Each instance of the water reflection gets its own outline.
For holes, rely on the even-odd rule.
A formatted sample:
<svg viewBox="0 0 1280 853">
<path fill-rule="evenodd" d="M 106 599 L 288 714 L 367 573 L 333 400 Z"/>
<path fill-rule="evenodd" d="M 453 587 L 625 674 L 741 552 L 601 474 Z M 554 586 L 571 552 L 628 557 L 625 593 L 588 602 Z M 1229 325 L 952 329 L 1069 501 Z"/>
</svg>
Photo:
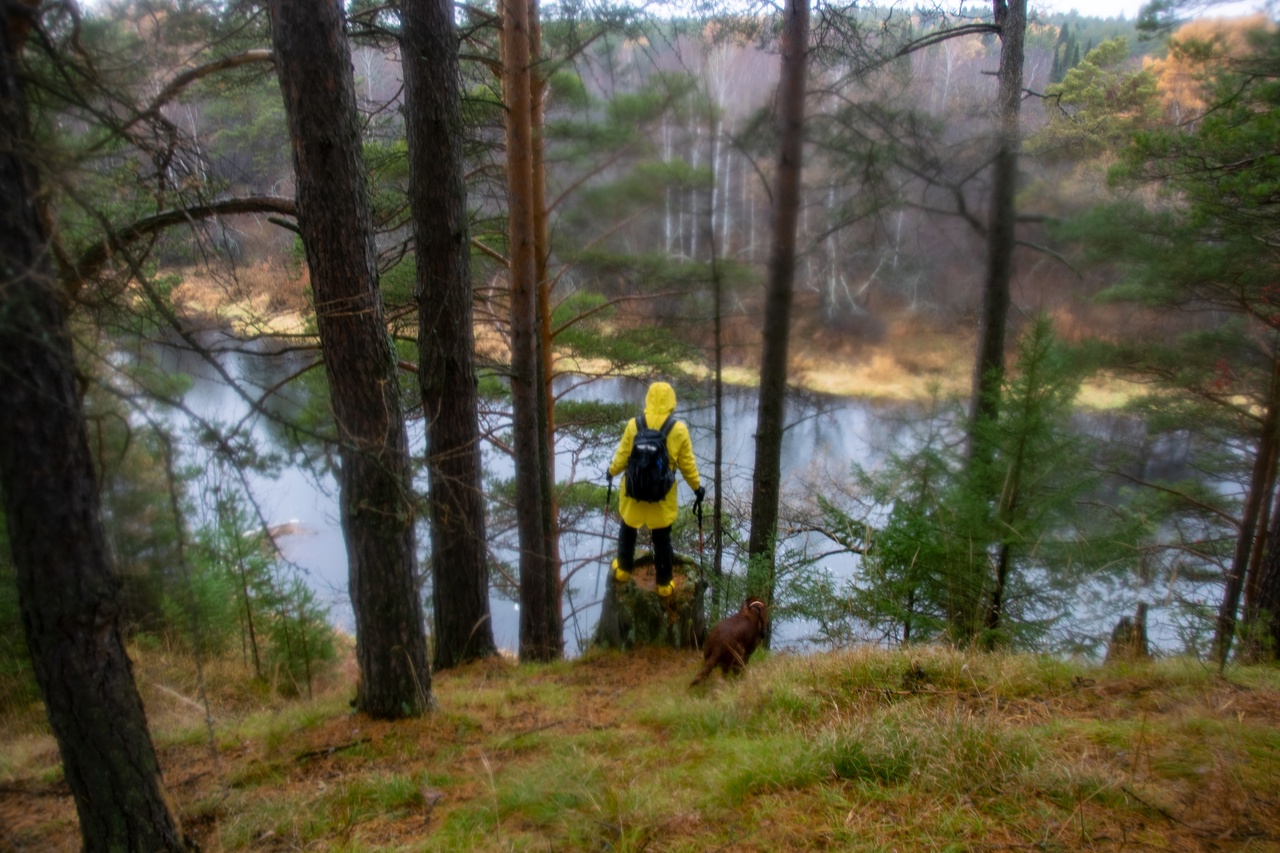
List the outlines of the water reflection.
<svg viewBox="0 0 1280 853">
<path fill-rule="evenodd" d="M 318 443 L 297 443 L 282 422 L 298 420 L 325 393 L 319 372 L 302 382 L 281 383 L 315 363 L 316 352 L 303 349 L 280 353 L 278 342 L 266 341 L 226 347 L 218 354 L 218 365 L 249 392 L 237 392 L 203 356 L 177 346 L 159 347 L 152 354 L 164 371 L 191 377 L 183 401 L 189 413 L 170 415 L 183 434 L 187 462 L 209 471 L 216 464 L 209 448 L 196 437 L 201 420 L 256 443 L 260 451 L 281 454 L 278 466 L 268 472 L 246 471 L 243 480 L 269 525 L 292 523 L 298 532 L 280 538 L 285 555 L 328 607 L 334 624 L 349 631 L 355 626 L 348 595 L 346 549 L 340 529 L 334 471 Z M 783 488 L 812 490 L 811 483 L 847 484 L 852 464 L 875 469 L 890 450 L 905 453 L 923 442 L 922 431 L 956 414 L 933 412 L 922 406 L 797 394 L 789 401 L 782 454 Z M 567 652 L 576 654 L 594 631 L 605 563 L 611 555 L 618 519 L 612 518 L 605 530 L 603 509 L 583 511 L 561 542 L 565 566 L 582 566 L 571 579 L 565 608 Z M 723 494 L 740 496 L 744 506 L 753 465 L 757 397 L 753 389 L 726 389 L 724 404 Z M 566 399 L 622 404 L 641 411 L 647 383 L 624 379 L 604 379 L 582 384 L 565 379 L 558 388 Z M 708 392 L 703 399 L 682 399 L 676 414 L 688 424 L 704 481 L 711 481 L 715 417 Z M 565 440 L 557 447 L 558 471 L 601 482 L 617 436 L 584 456 L 575 442 Z M 1080 431 L 1129 444 L 1149 442 L 1140 423 L 1111 414 L 1080 419 Z M 1139 457 L 1146 476 L 1186 471 L 1188 448 L 1166 436 Z M 518 646 L 519 614 L 515 602 L 496 593 L 490 597 L 495 638 L 500 647 L 513 650 Z M 816 626 L 794 621 L 777 624 L 774 646 L 802 645 Z M 490 445 L 483 454 L 488 477 L 512 477 L 511 459 Z M 821 567 L 845 579 L 858 570 L 858 559 L 848 553 L 826 557 Z M 1161 627 L 1158 607 L 1152 613 L 1151 636 L 1166 647 L 1176 641 L 1169 626 Z M 426 442 L 420 418 L 408 424 L 412 451 L 420 459 Z M 1114 604 L 1117 595 L 1135 593 L 1109 588 L 1081 591 L 1082 602 L 1094 597 Z M 680 503 L 692 503 L 692 494 L 681 481 Z M 427 546 L 426 526 L 419 530 L 420 548 Z"/>
</svg>

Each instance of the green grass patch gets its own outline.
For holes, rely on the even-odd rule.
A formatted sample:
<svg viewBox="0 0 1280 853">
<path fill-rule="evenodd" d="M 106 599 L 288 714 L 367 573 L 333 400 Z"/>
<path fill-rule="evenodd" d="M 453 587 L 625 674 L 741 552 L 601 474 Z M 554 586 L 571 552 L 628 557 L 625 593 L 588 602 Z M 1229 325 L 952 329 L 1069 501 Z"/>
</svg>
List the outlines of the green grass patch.
<svg viewBox="0 0 1280 853">
<path fill-rule="evenodd" d="M 1229 670 L 1225 679 L 1196 662 L 1167 660 L 1145 666 L 1105 667 L 1043 656 L 970 654 L 948 649 L 915 648 L 902 651 L 863 649 L 806 656 L 778 655 L 754 660 L 742 676 L 688 689 L 698 656 L 683 651 L 641 649 L 531 667 L 493 661 L 442 673 L 432 683 L 440 709 L 419 719 L 379 723 L 349 710 L 350 684 L 315 700 L 247 709 L 238 692 L 234 713 L 214 713 L 219 761 L 204 748 L 205 734 L 188 713 L 167 712 L 155 738 L 176 797 L 205 849 L 232 851 L 280 849 L 453 851 L 557 850 L 574 851 L 1083 849 L 1117 841 L 1154 849 L 1198 849 L 1210 831 L 1226 850 L 1280 836 L 1280 819 L 1272 808 L 1280 754 L 1280 682 L 1272 668 Z M 0 770 L 22 785 L 59 785 L 61 772 L 50 738 L 10 738 Z M 74 848 L 70 820 L 51 816 L 20 837 L 32 849 Z"/>
<path fill-rule="evenodd" d="M 717 744 L 714 764 L 704 765 L 704 783 L 707 791 L 719 793 L 719 803 L 726 806 L 742 805 L 750 796 L 764 792 L 808 787 L 830 775 L 829 767 L 820 751 L 815 749 L 806 738 L 798 733 L 788 736 L 725 739 Z"/>
</svg>

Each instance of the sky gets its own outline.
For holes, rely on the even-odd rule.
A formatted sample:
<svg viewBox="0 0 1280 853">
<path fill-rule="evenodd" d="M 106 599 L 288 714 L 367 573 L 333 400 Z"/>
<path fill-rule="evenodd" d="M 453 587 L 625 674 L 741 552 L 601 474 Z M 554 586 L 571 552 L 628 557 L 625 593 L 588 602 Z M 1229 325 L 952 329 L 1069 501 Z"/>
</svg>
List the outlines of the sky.
<svg viewBox="0 0 1280 853">
<path fill-rule="evenodd" d="M 1134 20 L 1145 0 L 1029 0 L 1031 9 L 1047 12 L 1068 12 L 1074 9 L 1083 15 L 1095 17 L 1113 17 L 1123 14 L 1126 19 Z M 1214 4 L 1211 8 L 1207 8 L 1201 16 L 1232 17 L 1250 14 L 1266 7 L 1266 0 L 1240 0 L 1240 2 Z"/>
</svg>

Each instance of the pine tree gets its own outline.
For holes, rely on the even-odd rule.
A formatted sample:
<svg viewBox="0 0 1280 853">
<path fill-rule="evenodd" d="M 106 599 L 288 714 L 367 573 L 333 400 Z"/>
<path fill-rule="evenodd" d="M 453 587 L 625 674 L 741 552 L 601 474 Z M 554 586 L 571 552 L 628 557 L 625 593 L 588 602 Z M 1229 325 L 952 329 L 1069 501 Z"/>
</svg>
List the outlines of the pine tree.
<svg viewBox="0 0 1280 853">
<path fill-rule="evenodd" d="M 52 266 L 45 220 L 38 213 L 39 186 L 33 164 L 34 149 L 18 56 L 33 10 L 8 2 L 0 7 L 0 196 L 0 490 L 28 648 L 51 727 L 58 744 L 65 779 L 75 801 L 85 851 L 181 851 L 186 849 L 179 824 L 163 787 L 160 768 L 124 642 L 119 578 L 109 556 L 99 516 L 99 497 L 65 303 Z"/>
<path fill-rule="evenodd" d="M 800 186 L 808 54 L 809 0 L 787 0 L 782 41 L 782 66 L 778 101 L 779 149 L 774 204 L 774 226 L 767 287 L 751 513 L 749 558 L 764 570 L 763 596 L 771 600 L 779 498 L 781 487 L 780 461 L 787 391 L 787 358 L 798 223 L 801 199 Z"/>
<path fill-rule="evenodd" d="M 1165 396 L 1165 407 L 1193 403 L 1204 412 L 1196 422 L 1229 428 L 1248 450 L 1240 473 L 1245 497 L 1235 518 L 1236 544 L 1223 579 L 1223 594 L 1215 627 L 1213 655 L 1219 666 L 1225 665 L 1236 631 L 1242 594 L 1251 589 L 1255 600 L 1261 593 L 1266 527 L 1266 513 L 1274 499 L 1280 455 L 1280 296 L 1275 285 L 1280 262 L 1272 237 L 1280 228 L 1273 190 L 1280 178 L 1280 160 L 1272 152 L 1280 127 L 1280 35 L 1259 33 L 1254 54 L 1208 70 L 1210 110 L 1194 125 L 1139 133 L 1112 178 L 1127 185 L 1152 184 L 1166 191 L 1147 207 L 1134 200 L 1102 209 L 1080 219 L 1066 234 L 1080 239 L 1093 257 L 1119 264 L 1124 277 L 1108 296 L 1184 314 L 1190 307 L 1206 322 L 1171 341 L 1165 333 L 1125 352 L 1124 366 L 1158 382 L 1175 396 Z M 1261 610 L 1246 605 L 1246 619 L 1259 619 Z"/>
<path fill-rule="evenodd" d="M 415 528 L 407 440 L 396 367 L 378 286 L 377 252 L 372 228 L 367 177 L 361 156 L 352 65 L 340 7 L 330 2 L 302 3 L 272 0 L 270 7 L 276 61 L 294 152 L 298 199 L 298 221 L 315 298 L 317 323 L 340 445 L 339 501 L 349 564 L 350 591 L 356 622 L 356 657 L 361 670 L 356 707 L 374 717 L 389 720 L 427 712 L 431 699 L 424 621 L 416 568 Z"/>
<path fill-rule="evenodd" d="M 1060 82 L 1068 69 L 1071 52 L 1072 38 L 1068 25 L 1065 21 L 1059 30 L 1059 34 L 1054 46 L 1050 80 L 1051 84 Z"/>
<path fill-rule="evenodd" d="M 407 0 L 401 5 L 403 72 L 410 171 L 409 198 L 413 209 L 418 307 L 419 387 L 427 420 L 434 607 L 434 668 L 443 669 L 472 659 L 497 654 L 490 617 L 488 555 L 476 384 L 467 195 L 464 179 L 463 136 L 457 39 L 450 4 L 436 0 Z"/>
</svg>

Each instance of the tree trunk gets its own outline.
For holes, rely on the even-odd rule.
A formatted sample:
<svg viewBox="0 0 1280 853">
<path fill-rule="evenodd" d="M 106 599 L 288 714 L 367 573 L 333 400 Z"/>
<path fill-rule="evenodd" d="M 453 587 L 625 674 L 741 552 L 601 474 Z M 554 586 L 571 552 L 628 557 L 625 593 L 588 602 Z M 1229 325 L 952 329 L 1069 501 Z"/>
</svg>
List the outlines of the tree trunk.
<svg viewBox="0 0 1280 853">
<path fill-rule="evenodd" d="M 750 530 L 748 550 L 749 559 L 764 562 L 766 589 L 748 591 L 771 601 L 774 572 L 774 555 L 780 487 L 780 464 L 787 390 L 787 355 L 795 266 L 797 225 L 800 206 L 801 157 L 803 140 L 809 10 L 808 0 L 786 0 L 782 38 L 782 66 L 778 94 L 780 144 L 774 198 L 774 225 L 765 308 Z"/>
<path fill-rule="evenodd" d="M 1264 495 L 1256 527 L 1257 532 L 1250 555 L 1243 592 L 1244 606 L 1244 646 L 1238 651 L 1247 662 L 1263 662 L 1274 658 L 1275 648 L 1269 637 L 1270 630 L 1267 622 L 1272 611 L 1271 606 L 1263 602 L 1266 594 L 1264 589 L 1269 569 L 1268 560 L 1273 534 L 1272 517 L 1276 509 L 1276 481 L 1280 466 L 1280 447 L 1273 445 L 1270 464 L 1262 490 Z"/>
<path fill-rule="evenodd" d="M 714 268 L 713 283 L 713 328 L 715 381 L 714 394 L 714 436 L 712 534 L 712 614 L 717 618 L 722 614 L 724 605 L 723 574 L 723 502 L 722 491 L 724 459 L 724 334 L 723 330 L 724 288 L 723 278 L 717 261 Z"/>
<path fill-rule="evenodd" d="M 987 460 L 991 452 L 982 439 L 980 424 L 994 422 L 999 415 L 1001 386 L 1004 376 L 1006 327 L 1009 308 L 1016 219 L 1015 203 L 1020 132 L 1019 128 L 1026 22 L 1026 0 L 1010 0 L 1002 23 L 998 102 L 1000 111 L 992 178 L 993 184 L 987 236 L 987 267 L 970 405 L 969 458 L 981 461 Z"/>
<path fill-rule="evenodd" d="M 1255 604 L 1246 609 L 1250 627 L 1250 636 L 1256 638 L 1252 648 L 1254 662 L 1261 663 L 1280 659 L 1280 547 L 1280 513 L 1274 513 L 1272 519 L 1268 538 L 1269 546 L 1261 568 Z"/>
<path fill-rule="evenodd" d="M 699 573 L 700 595 L 695 602 L 697 618 L 694 635 L 702 642 L 707 634 L 706 589 L 711 589 L 710 609 L 713 620 L 722 614 L 723 585 L 722 494 L 718 485 L 721 481 L 723 464 L 723 332 L 724 276 L 721 259 L 726 250 L 728 231 L 726 226 L 721 242 L 717 240 L 716 229 L 717 206 L 713 203 L 707 219 L 712 295 L 714 383 L 713 426 L 713 473 L 710 485 L 713 492 L 712 519 L 712 557 L 711 580 L 707 581 L 703 573 L 706 569 L 703 551 L 703 508 L 699 507 Z M 726 152 L 726 171 L 719 171 L 718 161 L 713 158 L 711 181 L 714 188 L 725 178 L 729 159 Z M 711 127 L 718 127 L 719 122 L 714 107 L 709 111 L 708 120 Z M 727 217 L 728 191 L 727 183 L 720 200 L 726 210 L 721 215 Z M 712 133 L 718 140 L 718 130 Z"/>
<path fill-rule="evenodd" d="M 1148 605 L 1144 602 L 1139 602 L 1134 617 L 1125 616 L 1121 618 L 1113 629 L 1105 657 L 1105 663 L 1133 663 L 1150 660 L 1147 632 L 1147 615 Z"/>
<path fill-rule="evenodd" d="M 1265 497 L 1262 503 L 1256 527 L 1257 531 L 1249 558 L 1245 585 L 1243 593 L 1246 612 L 1253 606 L 1259 593 L 1258 587 L 1263 570 L 1263 564 L 1268 546 L 1271 515 L 1275 508 L 1275 484 L 1277 473 L 1277 454 L 1273 451 L 1271 461 L 1271 466 L 1262 487 Z"/>
<path fill-rule="evenodd" d="M 664 235 L 663 252 L 668 255 L 672 254 L 673 241 L 672 188 L 668 185 L 664 191 L 664 226 L 663 231 Z M 670 163 L 672 156 L 671 129 L 665 113 L 664 114 L 662 130 L 663 138 L 663 151 L 662 162 L 666 164 Z"/>
<path fill-rule="evenodd" d="M 340 519 L 348 551 L 350 588 L 357 631 L 356 654 L 361 673 L 356 708 L 374 717 L 388 719 L 418 715 L 430 706 L 430 682 L 421 599 L 415 572 L 415 530 L 408 451 L 393 350 L 385 328 L 357 115 L 350 54 L 339 5 L 331 0 L 310 3 L 270 0 L 272 31 L 297 176 L 298 218 L 311 278 L 321 344 L 340 445 Z"/>
<path fill-rule="evenodd" d="M 554 579 L 545 537 L 544 514 L 547 497 L 542 489 L 546 470 L 541 444 L 545 443 L 544 419 L 539 413 L 539 339 L 537 309 L 537 272 L 532 153 L 532 99 L 530 57 L 529 12 L 527 0 L 504 0 L 502 7 L 503 90 L 506 103 L 506 136 L 508 179 L 509 255 L 512 393 L 517 523 L 520 553 L 520 659 L 528 661 L 547 661 L 559 658 L 563 634 L 558 623 L 551 618 L 552 608 L 548 593 Z"/>
<path fill-rule="evenodd" d="M 713 588 L 711 605 L 713 614 L 720 616 L 724 605 L 723 576 L 723 502 L 722 491 L 724 459 L 724 426 L 723 422 L 724 400 L 723 356 L 724 352 L 723 325 L 723 281 L 718 274 L 714 279 L 714 358 L 715 362 L 714 423 L 713 498 L 711 535 L 712 541 L 712 566 Z"/>
<path fill-rule="evenodd" d="M 610 649 L 619 649 L 623 648 L 619 608 L 618 584 L 614 583 L 612 567 L 605 565 L 606 587 L 601 602 L 601 613 L 597 624 L 593 642 L 600 647 Z"/>
<path fill-rule="evenodd" d="M 10 41 L 14 4 L 6 4 L 0 14 L 0 229 L 0 482 L 24 628 L 36 677 L 78 812 L 84 851 L 176 851 L 185 850 L 179 825 L 163 787 L 159 766 L 124 645 L 119 604 L 120 580 L 107 554 L 68 325 L 48 251 L 48 238 L 34 205 L 39 193 L 36 174 L 25 154 L 31 144 L 24 97 L 17 78 L 17 45 Z"/>
<path fill-rule="evenodd" d="M 556 489 L 554 364 L 551 293 L 553 282 L 549 272 L 550 251 L 548 229 L 549 212 L 546 199 L 546 175 L 544 153 L 544 134 L 546 81 L 540 68 L 542 40 L 538 0 L 529 0 L 530 76 L 531 109 L 530 160 L 532 171 L 532 204 L 537 302 L 539 371 L 538 390 L 539 431 L 544 436 L 540 449 L 543 502 L 543 535 L 547 567 L 544 577 L 546 588 L 547 618 L 553 626 L 563 626 L 563 616 L 560 580 L 560 544 L 559 511 Z"/>
<path fill-rule="evenodd" d="M 1221 669 L 1225 667 L 1236 629 L 1241 596 L 1263 505 L 1270 495 L 1267 483 L 1279 448 L 1280 436 L 1280 359 L 1273 359 L 1264 418 L 1255 455 L 1255 459 L 1231 566 L 1228 572 L 1212 645 L 1212 657 Z"/>
<path fill-rule="evenodd" d="M 461 111 L 458 48 L 452 4 L 444 0 L 407 0 L 400 6 L 406 125 L 410 167 L 409 197 L 413 209 L 418 299 L 419 383 L 427 426 L 427 463 L 430 492 L 434 629 L 434 669 L 445 669 L 467 661 L 496 654 L 489 603 L 489 578 L 475 368 L 469 233 L 462 145 L 464 131 Z"/>
<path fill-rule="evenodd" d="M 625 649 L 646 646 L 668 646 L 676 648 L 696 648 L 705 641 L 705 588 L 700 578 L 701 570 L 691 557 L 676 553 L 673 569 L 674 594 L 666 598 L 658 598 L 652 553 L 642 552 L 636 555 L 632 582 L 624 585 L 616 584 L 611 578 L 602 605 L 602 614 L 592 638 L 592 644 L 600 648 Z"/>
<path fill-rule="evenodd" d="M 1022 479 L 1029 450 L 1027 446 L 1029 437 L 1025 428 L 1019 430 L 1017 444 L 1003 477 L 1003 486 L 996 509 L 997 528 L 1005 538 L 1013 530 L 1016 515 L 1020 508 Z M 1002 541 L 999 546 L 990 598 L 985 615 L 983 645 L 989 652 L 999 646 L 1000 632 L 1004 626 L 1004 614 L 1008 584 L 1013 569 L 1011 547 L 1009 541 Z M 1026 379 L 1028 391 L 1023 399 L 1023 407 L 1020 417 L 1024 424 L 1032 417 L 1031 409 L 1035 406 L 1034 393 L 1041 384 L 1041 359 L 1035 358 L 1024 364 L 1025 369 L 1033 372 Z"/>
</svg>

